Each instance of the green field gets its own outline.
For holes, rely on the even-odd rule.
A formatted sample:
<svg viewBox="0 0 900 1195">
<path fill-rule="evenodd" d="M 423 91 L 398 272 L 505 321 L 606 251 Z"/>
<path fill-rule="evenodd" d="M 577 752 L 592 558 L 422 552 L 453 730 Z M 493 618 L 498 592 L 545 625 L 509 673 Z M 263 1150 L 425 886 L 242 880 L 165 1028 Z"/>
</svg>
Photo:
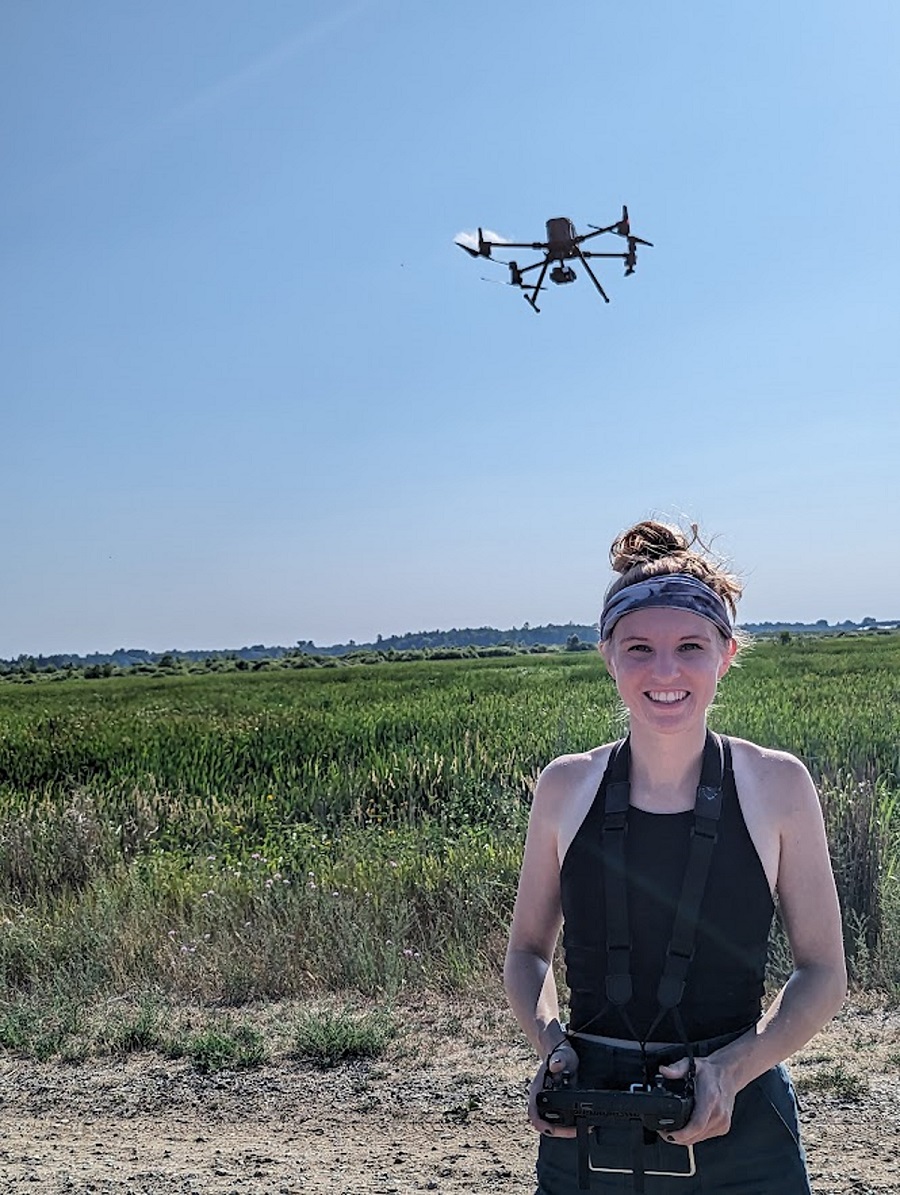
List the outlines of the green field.
<svg viewBox="0 0 900 1195">
<path fill-rule="evenodd" d="M 476 992 L 497 981 L 534 780 L 549 758 L 617 737 L 623 724 L 614 690 L 595 652 L 562 652 L 480 660 L 444 660 L 315 669 L 280 667 L 254 672 L 37 680 L 0 686 L 0 1044 L 23 1049 L 34 1043 L 39 1009 L 77 1009 L 112 1001 L 156 999 L 222 1008 L 254 1001 L 348 993 L 389 999 L 420 989 Z M 796 753 L 807 762 L 820 786 L 844 910 L 854 981 L 890 991 L 900 986 L 900 916 L 896 872 L 900 754 L 900 635 L 868 635 L 760 643 L 726 679 L 711 719 L 714 728 Z M 776 941 L 773 967 L 784 964 Z"/>
</svg>

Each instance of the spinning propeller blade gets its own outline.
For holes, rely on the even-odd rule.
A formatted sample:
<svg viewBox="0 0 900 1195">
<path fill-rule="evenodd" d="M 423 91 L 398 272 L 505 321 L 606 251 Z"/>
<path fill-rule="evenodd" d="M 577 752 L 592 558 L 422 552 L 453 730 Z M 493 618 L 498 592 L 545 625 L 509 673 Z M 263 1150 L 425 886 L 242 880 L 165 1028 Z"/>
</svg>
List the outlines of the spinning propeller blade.
<svg viewBox="0 0 900 1195">
<path fill-rule="evenodd" d="M 497 242 L 491 241 L 485 238 L 482 227 L 479 227 L 477 231 L 477 248 L 471 246 L 467 241 L 473 239 L 470 233 L 459 234 L 467 239 L 455 239 L 454 243 L 467 252 L 470 256 L 491 258 L 491 249 Z"/>
</svg>

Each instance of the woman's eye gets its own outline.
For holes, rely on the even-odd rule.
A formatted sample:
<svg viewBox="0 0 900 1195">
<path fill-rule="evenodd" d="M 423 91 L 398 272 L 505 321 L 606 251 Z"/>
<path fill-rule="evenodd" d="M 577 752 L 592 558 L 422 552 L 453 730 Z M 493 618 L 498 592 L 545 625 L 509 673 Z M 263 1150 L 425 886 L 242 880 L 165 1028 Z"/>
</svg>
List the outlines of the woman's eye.
<svg viewBox="0 0 900 1195">
<path fill-rule="evenodd" d="M 698 643 L 686 643 L 681 645 L 683 651 L 702 650 L 702 645 Z"/>
<path fill-rule="evenodd" d="M 644 644 L 635 644 L 628 648 L 629 652 L 646 652 L 650 651 L 649 646 Z"/>
</svg>

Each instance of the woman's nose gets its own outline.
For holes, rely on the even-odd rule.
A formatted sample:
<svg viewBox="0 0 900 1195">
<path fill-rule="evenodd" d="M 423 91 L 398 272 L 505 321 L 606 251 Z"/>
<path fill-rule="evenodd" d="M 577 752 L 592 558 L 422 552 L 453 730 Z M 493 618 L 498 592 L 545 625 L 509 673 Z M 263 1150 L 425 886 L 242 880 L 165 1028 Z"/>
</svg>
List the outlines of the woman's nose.
<svg viewBox="0 0 900 1195">
<path fill-rule="evenodd" d="M 656 653 L 654 661 L 654 672 L 657 678 L 661 680 L 668 680 L 677 675 L 679 668 L 679 662 L 677 656 L 673 653 L 660 651 Z"/>
</svg>

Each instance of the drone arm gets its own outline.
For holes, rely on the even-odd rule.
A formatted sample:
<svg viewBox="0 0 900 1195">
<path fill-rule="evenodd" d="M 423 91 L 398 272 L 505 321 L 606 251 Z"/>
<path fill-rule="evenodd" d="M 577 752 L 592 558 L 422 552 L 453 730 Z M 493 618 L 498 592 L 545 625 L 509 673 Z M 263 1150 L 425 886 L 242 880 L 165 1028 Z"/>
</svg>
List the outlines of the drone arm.
<svg viewBox="0 0 900 1195">
<path fill-rule="evenodd" d="M 540 310 L 536 303 L 537 296 L 541 289 L 550 261 L 549 256 L 543 263 L 536 285 L 531 293 L 524 296 L 537 314 Z"/>
<path fill-rule="evenodd" d="M 592 270 L 585 255 L 581 250 L 579 246 L 575 245 L 576 252 L 597 290 L 606 303 L 609 303 L 610 301 L 593 271 Z"/>
<path fill-rule="evenodd" d="M 636 266 L 636 246 L 639 244 L 653 247 L 652 243 L 641 238 L 631 236 L 627 237 L 628 248 L 626 252 L 618 253 L 605 253 L 586 251 L 579 253 L 583 260 L 590 257 L 607 258 L 618 258 L 624 260 L 626 276 L 634 274 Z"/>
<path fill-rule="evenodd" d="M 528 243 L 522 243 L 503 241 L 494 241 L 489 243 L 493 248 L 506 249 L 520 248 L 536 250 L 547 249 L 547 244 L 536 242 Z"/>
<path fill-rule="evenodd" d="M 576 244 L 579 244 L 588 239 L 612 232 L 615 232 L 618 226 L 612 225 L 604 227 L 588 226 L 594 228 L 591 232 L 579 235 L 576 239 Z"/>
<path fill-rule="evenodd" d="M 538 261 L 528 266 L 520 267 L 518 272 L 520 276 L 542 267 L 546 269 L 549 263 L 549 258 L 546 258 L 542 261 Z"/>
</svg>

